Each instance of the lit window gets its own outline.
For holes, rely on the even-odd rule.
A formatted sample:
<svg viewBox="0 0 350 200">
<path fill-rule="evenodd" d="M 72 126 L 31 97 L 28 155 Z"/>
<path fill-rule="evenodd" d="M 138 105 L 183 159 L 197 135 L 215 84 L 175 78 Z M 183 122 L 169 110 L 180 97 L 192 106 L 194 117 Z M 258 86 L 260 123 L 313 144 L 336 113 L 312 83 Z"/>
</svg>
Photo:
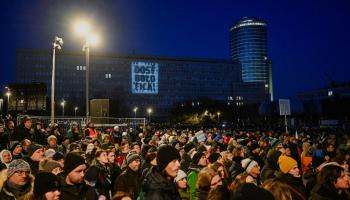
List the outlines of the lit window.
<svg viewBox="0 0 350 200">
<path fill-rule="evenodd" d="M 111 77 L 111 74 L 105 74 L 105 78 L 108 79 L 112 78 Z"/>
<path fill-rule="evenodd" d="M 328 91 L 328 96 L 333 96 L 333 91 Z"/>
</svg>

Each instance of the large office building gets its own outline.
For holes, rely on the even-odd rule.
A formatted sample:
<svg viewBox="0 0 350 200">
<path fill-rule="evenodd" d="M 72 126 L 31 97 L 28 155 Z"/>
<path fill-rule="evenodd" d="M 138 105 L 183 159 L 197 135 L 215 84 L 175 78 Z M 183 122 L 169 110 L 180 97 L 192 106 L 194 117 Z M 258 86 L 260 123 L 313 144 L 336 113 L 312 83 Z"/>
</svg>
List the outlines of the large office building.
<svg viewBox="0 0 350 200">
<path fill-rule="evenodd" d="M 262 85 L 265 89 L 265 94 L 272 102 L 273 98 L 272 66 L 272 65 L 267 53 L 267 24 L 262 20 L 255 18 L 250 18 L 244 17 L 236 22 L 230 29 L 230 39 L 231 37 L 230 46 L 230 52 L 232 60 L 237 60 L 241 63 L 242 67 L 242 79 L 244 83 L 248 83 L 246 87 L 250 88 L 253 83 Z"/>
<path fill-rule="evenodd" d="M 196 59 L 150 56 L 124 55 L 106 54 L 92 54 L 90 57 L 89 99 L 108 99 L 116 104 L 114 111 L 110 110 L 110 115 L 116 115 L 122 117 L 129 117 L 134 116 L 133 108 L 138 107 L 137 116 L 147 116 L 146 109 L 153 108 L 152 116 L 168 116 L 170 110 L 174 105 L 185 101 L 198 100 L 204 98 L 208 98 L 225 102 L 227 98 L 235 95 L 233 89 L 235 84 L 242 83 L 241 71 L 241 67 L 240 63 L 229 60 L 220 60 Z M 56 105 L 63 100 L 72 108 L 79 107 L 80 114 L 84 115 L 85 105 L 85 80 L 86 76 L 85 57 L 83 53 L 61 51 L 56 56 L 56 68 L 55 95 Z M 19 83 L 42 82 L 47 85 L 47 96 L 50 97 L 51 90 L 52 53 L 49 50 L 17 49 L 16 68 L 16 81 Z"/>
</svg>

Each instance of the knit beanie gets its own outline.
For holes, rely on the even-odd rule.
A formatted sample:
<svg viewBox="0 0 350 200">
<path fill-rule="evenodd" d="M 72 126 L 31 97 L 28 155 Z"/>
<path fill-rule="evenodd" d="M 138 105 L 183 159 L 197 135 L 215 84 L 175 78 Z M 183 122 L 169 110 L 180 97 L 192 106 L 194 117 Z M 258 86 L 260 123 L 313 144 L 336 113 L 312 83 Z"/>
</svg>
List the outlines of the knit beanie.
<svg viewBox="0 0 350 200">
<path fill-rule="evenodd" d="M 9 164 L 7 173 L 7 177 L 11 177 L 15 172 L 20 171 L 29 171 L 30 173 L 31 169 L 30 166 L 27 162 L 22 159 L 16 159 L 14 160 Z"/>
<path fill-rule="evenodd" d="M 11 155 L 12 153 L 18 145 L 21 146 L 21 144 L 19 142 L 15 142 L 11 144 L 10 147 Z"/>
<path fill-rule="evenodd" d="M 191 141 L 190 143 L 186 144 L 184 147 L 185 152 L 187 153 L 191 150 L 196 148 L 195 143 L 194 145 Z"/>
<path fill-rule="evenodd" d="M 59 182 L 57 177 L 53 174 L 49 172 L 41 172 L 36 175 L 34 182 L 34 197 L 37 198 L 38 198 L 45 195 L 45 193 L 52 191 L 55 191 L 59 189 Z"/>
<path fill-rule="evenodd" d="M 53 157 L 53 160 L 58 161 L 62 159 L 64 159 L 64 155 L 62 153 L 58 152 L 56 152 Z"/>
<path fill-rule="evenodd" d="M 221 156 L 219 153 L 215 152 L 216 153 L 212 153 L 208 158 L 208 161 L 211 163 L 213 163 L 217 161 Z"/>
<path fill-rule="evenodd" d="M 51 158 L 55 155 L 56 151 L 53 149 L 50 149 L 46 150 L 44 154 L 46 158 L 47 157 L 50 157 Z"/>
<path fill-rule="evenodd" d="M 192 163 L 196 165 L 198 165 L 198 163 L 201 158 L 201 157 L 205 155 L 203 152 L 197 152 L 193 155 L 192 159 Z"/>
<path fill-rule="evenodd" d="M 54 160 L 44 159 L 40 161 L 39 166 L 39 171 L 48 172 L 52 172 L 52 170 L 58 167 L 62 167 L 60 163 Z"/>
<path fill-rule="evenodd" d="M 91 143 L 87 145 L 86 150 L 86 154 L 88 154 L 92 152 L 95 146 L 93 146 L 95 145 Z"/>
<path fill-rule="evenodd" d="M 43 146 L 39 144 L 33 143 L 32 142 L 28 148 L 28 157 L 31 157 L 34 153 L 36 150 L 44 148 L 43 147 Z"/>
<path fill-rule="evenodd" d="M 84 158 L 78 154 L 76 153 L 68 153 L 65 158 L 64 163 L 64 171 L 65 175 L 67 175 L 77 167 L 83 164 L 86 164 Z"/>
<path fill-rule="evenodd" d="M 157 163 L 157 167 L 159 171 L 163 171 L 170 162 L 174 160 L 180 160 L 181 157 L 180 156 L 178 150 L 177 150 L 172 146 L 168 145 L 164 145 L 158 148 L 156 159 Z"/>
<path fill-rule="evenodd" d="M 253 168 L 254 167 L 259 164 L 254 160 L 253 160 L 250 158 L 245 158 L 247 159 L 243 159 L 241 162 L 243 169 L 249 174 Z"/>
<path fill-rule="evenodd" d="M 285 174 L 287 173 L 297 165 L 297 161 L 292 158 L 291 157 L 282 155 L 281 157 L 280 155 L 278 162 L 280 169 L 281 172 Z"/>
<path fill-rule="evenodd" d="M 141 159 L 141 158 L 138 154 L 134 152 L 130 152 L 126 157 L 127 165 L 128 165 L 135 160 L 139 159 L 140 161 Z"/>
<path fill-rule="evenodd" d="M 177 182 L 183 179 L 184 178 L 188 177 L 187 176 L 185 172 L 181 170 L 179 170 L 176 177 L 175 177 L 174 181 Z"/>
</svg>

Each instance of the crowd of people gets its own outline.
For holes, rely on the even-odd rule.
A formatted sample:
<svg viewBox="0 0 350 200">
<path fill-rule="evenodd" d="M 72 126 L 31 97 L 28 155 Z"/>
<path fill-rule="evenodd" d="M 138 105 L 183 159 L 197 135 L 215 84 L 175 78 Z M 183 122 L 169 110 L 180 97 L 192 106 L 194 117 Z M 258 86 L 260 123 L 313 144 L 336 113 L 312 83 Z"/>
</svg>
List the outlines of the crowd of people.
<svg viewBox="0 0 350 200">
<path fill-rule="evenodd" d="M 91 121 L 83 130 L 78 123 L 72 123 L 68 131 L 63 135 L 58 124 L 45 125 L 40 122 L 33 123 L 31 117 L 25 117 L 18 127 L 11 119 L 0 125 L 0 200 L 7 200 L 150 200 L 207 200 L 244 200 L 256 199 L 267 200 L 337 200 L 350 199 L 349 182 L 350 134 L 329 131 L 305 129 L 289 133 L 271 130 L 240 130 L 232 128 L 188 128 L 130 127 L 114 127 L 98 130 Z"/>
</svg>

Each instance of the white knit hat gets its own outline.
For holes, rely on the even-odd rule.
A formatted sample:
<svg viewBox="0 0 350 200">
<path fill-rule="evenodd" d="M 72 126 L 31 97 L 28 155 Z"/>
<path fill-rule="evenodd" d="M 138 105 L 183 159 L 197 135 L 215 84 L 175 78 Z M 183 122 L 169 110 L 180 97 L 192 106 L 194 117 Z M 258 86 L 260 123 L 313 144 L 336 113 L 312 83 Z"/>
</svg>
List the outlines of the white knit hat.
<svg viewBox="0 0 350 200">
<path fill-rule="evenodd" d="M 188 177 L 187 176 L 185 172 L 181 170 L 179 170 L 176 177 L 175 177 L 174 181 L 177 182 L 183 179 L 184 178 Z"/>
<path fill-rule="evenodd" d="M 247 173 L 249 174 L 251 172 L 252 168 L 256 166 L 257 165 L 259 164 L 255 161 L 249 158 L 245 158 L 247 159 L 243 159 L 241 162 L 242 166 Z"/>
</svg>

